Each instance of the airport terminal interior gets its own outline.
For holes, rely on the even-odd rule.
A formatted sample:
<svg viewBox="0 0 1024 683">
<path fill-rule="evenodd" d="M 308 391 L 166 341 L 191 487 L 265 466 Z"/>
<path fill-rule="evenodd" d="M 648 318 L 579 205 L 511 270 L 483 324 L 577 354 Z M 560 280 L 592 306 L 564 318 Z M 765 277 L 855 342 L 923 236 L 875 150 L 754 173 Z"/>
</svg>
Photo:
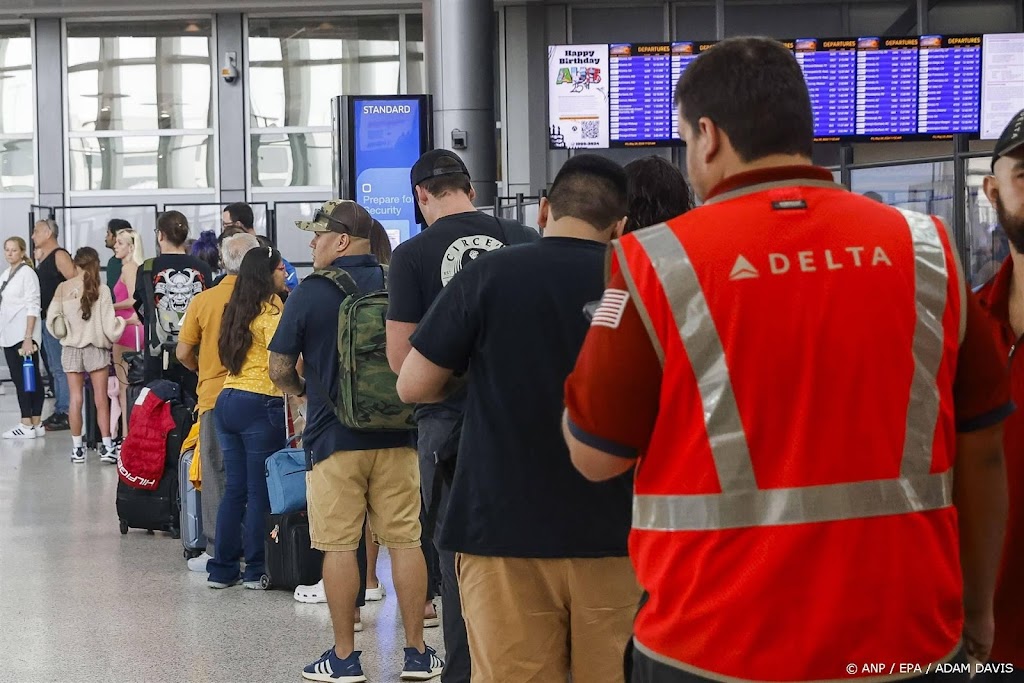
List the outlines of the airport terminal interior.
<svg viewBox="0 0 1024 683">
<path fill-rule="evenodd" d="M 272 241 L 303 278 L 313 270 L 309 234 L 294 227 L 297 220 L 312 220 L 323 202 L 341 197 L 362 201 L 397 245 L 417 233 L 408 184 L 409 159 L 433 147 L 457 150 L 471 170 L 479 210 L 539 229 L 539 203 L 562 164 L 583 148 L 622 163 L 653 154 L 685 167 L 671 91 L 689 61 L 720 39 L 748 35 L 777 37 L 794 51 L 815 91 L 815 163 L 830 169 L 839 184 L 893 206 L 939 215 L 951 226 L 972 287 L 993 277 L 1009 249 L 982 186 L 996 140 L 1012 113 L 1024 108 L 1024 6 L 1020 0 L 659 0 L 557 2 L 549 0 L 286 0 L 0 0 L 0 236 L 29 239 L 37 220 L 55 220 L 62 248 L 94 247 L 103 266 L 114 253 L 103 243 L 110 219 L 126 219 L 143 237 L 144 256 L 157 256 L 157 216 L 175 209 L 187 218 L 193 239 L 208 229 L 220 234 L 224 206 L 245 201 L 253 207 L 255 233 Z M 132 529 L 122 535 L 115 506 L 119 470 L 89 450 L 84 466 L 69 463 L 70 432 L 50 431 L 35 440 L 0 440 L 0 683 L 47 681 L 294 681 L 332 639 L 327 605 L 297 603 L 290 590 L 208 590 L 205 573 L 189 571 L 178 534 Z M 387 549 L 377 564 L 385 599 L 366 603 L 355 643 L 369 681 L 399 680 L 403 638 Z M 0 427 L 16 425 L 19 413 L 10 368 L 0 362 Z M 373 126 L 369 111 L 409 115 L 391 128 Z M 440 628 L 429 628 L 424 642 L 446 657 Z M 956 89 L 929 88 L 927 60 L 935 53 L 933 83 L 956 82 Z M 411 150 L 392 150 L 389 135 L 414 139 Z M 887 75 L 862 67 L 884 53 Z M 49 395 L 42 416 L 54 411 Z"/>
</svg>

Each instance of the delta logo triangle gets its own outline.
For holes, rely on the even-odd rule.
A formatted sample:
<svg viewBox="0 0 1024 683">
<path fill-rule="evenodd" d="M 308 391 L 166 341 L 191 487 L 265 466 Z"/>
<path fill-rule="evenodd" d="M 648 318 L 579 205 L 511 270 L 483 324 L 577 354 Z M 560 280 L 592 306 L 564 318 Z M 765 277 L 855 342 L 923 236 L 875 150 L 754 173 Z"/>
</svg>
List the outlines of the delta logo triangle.
<svg viewBox="0 0 1024 683">
<path fill-rule="evenodd" d="M 729 279 L 733 281 L 758 278 L 761 276 L 758 271 L 743 255 L 739 255 L 734 265 L 730 274 Z"/>
</svg>

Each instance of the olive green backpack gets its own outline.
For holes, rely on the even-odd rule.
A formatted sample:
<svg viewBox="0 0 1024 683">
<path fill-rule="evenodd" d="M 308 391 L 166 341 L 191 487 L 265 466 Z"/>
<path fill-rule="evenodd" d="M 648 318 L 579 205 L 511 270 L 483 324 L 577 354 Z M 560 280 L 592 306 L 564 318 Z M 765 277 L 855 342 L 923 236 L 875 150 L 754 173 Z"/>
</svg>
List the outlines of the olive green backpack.
<svg viewBox="0 0 1024 683">
<path fill-rule="evenodd" d="M 332 281 L 346 296 L 339 308 L 338 331 L 339 378 L 337 400 L 328 399 L 341 423 L 354 430 L 371 432 L 415 429 L 413 406 L 400 401 L 396 388 L 397 376 L 391 369 L 386 356 L 386 323 L 389 299 L 387 288 L 387 266 L 380 266 L 384 272 L 384 289 L 362 294 L 350 274 L 339 268 L 318 269 L 312 275 Z M 321 386 L 314 380 L 314 386 Z"/>
</svg>

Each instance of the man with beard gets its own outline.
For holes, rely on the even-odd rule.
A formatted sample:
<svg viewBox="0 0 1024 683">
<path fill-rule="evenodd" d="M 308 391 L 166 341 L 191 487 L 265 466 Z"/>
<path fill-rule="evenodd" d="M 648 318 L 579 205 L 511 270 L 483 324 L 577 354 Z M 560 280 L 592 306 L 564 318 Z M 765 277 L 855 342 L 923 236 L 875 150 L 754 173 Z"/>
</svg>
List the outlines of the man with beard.
<svg viewBox="0 0 1024 683">
<path fill-rule="evenodd" d="M 991 174 L 984 179 L 984 192 L 996 210 L 999 222 L 1010 243 L 1010 253 L 993 279 L 983 286 L 978 293 L 981 305 L 989 314 L 1000 350 L 1008 357 L 1011 376 L 1011 396 L 1017 406 L 1024 405 L 1024 358 L 1020 358 L 1017 347 L 1024 334 L 1024 109 L 1011 119 L 995 146 Z M 995 596 L 995 637 L 990 661 L 1011 664 L 1016 671 L 1024 670 L 1024 585 L 1019 578 L 1024 575 L 1024 412 L 1018 410 L 1005 421 L 1004 448 L 1009 489 L 1009 507 L 1002 561 Z M 1010 681 L 1016 674 L 1009 672 L 1001 674 L 987 674 L 977 677 L 976 681 Z"/>
</svg>

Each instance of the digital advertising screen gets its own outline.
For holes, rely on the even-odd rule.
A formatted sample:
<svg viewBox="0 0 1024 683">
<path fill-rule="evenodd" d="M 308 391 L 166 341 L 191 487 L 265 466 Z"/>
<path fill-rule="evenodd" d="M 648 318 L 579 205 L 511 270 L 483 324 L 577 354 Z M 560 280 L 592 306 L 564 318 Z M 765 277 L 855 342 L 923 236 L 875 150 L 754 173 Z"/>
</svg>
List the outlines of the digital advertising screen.
<svg viewBox="0 0 1024 683">
<path fill-rule="evenodd" d="M 426 96 L 384 97 L 354 97 L 348 98 L 350 166 L 350 197 L 354 199 L 382 224 L 388 234 L 393 246 L 412 237 L 421 230 L 415 219 L 414 199 L 410 182 L 410 169 L 422 154 L 432 148 L 430 137 L 431 102 Z"/>
</svg>

